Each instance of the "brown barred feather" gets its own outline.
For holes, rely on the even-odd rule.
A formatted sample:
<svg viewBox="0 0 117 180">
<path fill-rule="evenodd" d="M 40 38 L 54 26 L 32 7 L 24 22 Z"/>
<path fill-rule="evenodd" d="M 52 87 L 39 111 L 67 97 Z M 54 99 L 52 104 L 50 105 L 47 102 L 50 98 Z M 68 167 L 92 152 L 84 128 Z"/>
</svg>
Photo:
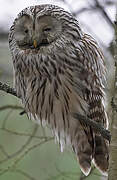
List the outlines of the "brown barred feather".
<svg viewBox="0 0 117 180">
<path fill-rule="evenodd" d="M 37 6 L 32 6 L 25 9 L 18 15 L 10 29 L 9 38 L 9 44 L 13 61 L 15 81 L 15 87 L 18 93 L 21 97 L 26 111 L 29 117 L 42 124 L 49 124 L 55 137 L 59 143 L 63 152 L 64 145 L 71 145 L 77 156 L 81 169 L 85 175 L 88 175 L 91 169 L 92 160 L 98 169 L 105 173 L 108 168 L 108 143 L 99 133 L 94 132 L 92 128 L 81 123 L 79 118 L 77 121 L 72 114 L 75 112 L 90 118 L 94 121 L 101 123 L 107 130 L 108 126 L 108 120 L 105 109 L 105 95 L 104 91 L 105 85 L 105 72 L 106 72 L 103 55 L 98 45 L 92 37 L 86 34 L 84 34 L 79 26 L 78 21 L 69 13 L 57 6 L 51 5 L 39 5 Z"/>
</svg>

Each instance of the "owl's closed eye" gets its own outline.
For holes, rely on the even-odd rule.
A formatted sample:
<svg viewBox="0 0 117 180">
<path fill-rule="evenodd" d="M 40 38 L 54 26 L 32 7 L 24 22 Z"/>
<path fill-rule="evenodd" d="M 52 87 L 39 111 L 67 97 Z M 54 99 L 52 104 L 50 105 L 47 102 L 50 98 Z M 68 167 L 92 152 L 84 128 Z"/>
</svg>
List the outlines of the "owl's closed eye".
<svg viewBox="0 0 117 180">
<path fill-rule="evenodd" d="M 33 19 L 30 16 L 26 15 L 22 15 L 17 21 L 15 25 L 15 38 L 17 43 L 20 48 L 25 49 L 29 48 L 30 49 L 36 48 L 39 49 L 43 46 L 43 47 L 48 45 L 54 41 L 56 41 L 57 38 L 59 38 L 62 32 L 62 26 L 60 22 L 55 18 L 50 16 L 44 16 Z"/>
</svg>

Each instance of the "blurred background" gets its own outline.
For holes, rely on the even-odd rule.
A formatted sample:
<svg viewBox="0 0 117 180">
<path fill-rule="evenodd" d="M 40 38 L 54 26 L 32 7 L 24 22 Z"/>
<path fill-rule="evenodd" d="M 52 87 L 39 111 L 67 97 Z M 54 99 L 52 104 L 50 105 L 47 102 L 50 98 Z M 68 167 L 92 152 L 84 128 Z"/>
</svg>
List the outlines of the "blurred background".
<svg viewBox="0 0 117 180">
<path fill-rule="evenodd" d="M 66 149 L 62 154 L 59 149 L 59 145 L 55 142 L 50 131 L 47 127 L 43 128 L 28 119 L 26 115 L 19 115 L 23 110 L 21 105 L 19 101 L 16 97 L 3 93 L 5 92 L 0 91 L 0 180 L 59 180 L 81 180 L 85 179 L 90 180 L 103 180 L 107 178 L 101 175 L 93 166 L 92 171 L 88 177 L 84 177 L 80 171 L 77 161 L 75 156 L 70 149 Z M 98 42 L 104 53 L 107 67 L 107 82 L 108 80 L 107 96 L 108 102 L 110 102 L 112 81 L 114 72 L 113 49 L 114 28 L 113 24 L 115 19 L 116 7 L 116 0 L 58 0 L 19 0 L 21 1 L 13 0 L 0 0 L 0 68 L 0 81 L 9 84 L 12 88 L 13 84 L 13 69 L 11 57 L 8 46 L 8 31 L 14 20 L 14 19 L 19 12 L 26 7 L 32 5 L 49 3 L 57 5 L 62 7 L 73 14 L 77 18 L 82 29 L 86 32 L 93 36 Z M 109 106 L 107 106 L 108 111 L 109 113 Z"/>
</svg>

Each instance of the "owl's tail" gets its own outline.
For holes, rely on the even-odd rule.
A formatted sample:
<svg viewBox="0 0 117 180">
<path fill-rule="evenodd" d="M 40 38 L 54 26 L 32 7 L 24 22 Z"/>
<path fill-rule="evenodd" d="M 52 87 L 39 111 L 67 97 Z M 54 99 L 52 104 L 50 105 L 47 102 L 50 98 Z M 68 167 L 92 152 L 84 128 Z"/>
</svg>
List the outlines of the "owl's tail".
<svg viewBox="0 0 117 180">
<path fill-rule="evenodd" d="M 106 140 L 102 137 L 99 135 L 95 135 L 95 145 L 94 152 L 94 156 L 92 157 L 94 157 L 93 161 L 94 159 L 94 164 L 102 173 L 103 174 L 107 174 L 108 167 L 109 163 L 109 155 L 108 148 L 109 144 L 108 144 L 107 140 Z"/>
<path fill-rule="evenodd" d="M 80 167 L 82 171 L 86 176 L 90 173 L 91 169 L 91 162 L 93 162 L 96 168 L 99 169 L 100 172 L 105 175 L 107 174 L 108 166 L 109 155 L 108 150 L 108 144 L 107 140 L 104 139 L 101 135 L 97 134 L 95 134 L 91 128 L 87 126 L 88 127 L 83 126 L 82 130 L 78 131 L 77 135 L 77 139 L 73 142 L 78 141 L 76 142 L 78 143 L 74 143 L 73 148 L 77 156 L 79 163 Z M 76 145 L 77 144 L 77 147 Z"/>
<path fill-rule="evenodd" d="M 93 148 L 94 150 L 93 137 L 91 132 L 91 128 L 87 126 L 84 126 L 79 123 L 79 127 L 77 131 L 77 136 L 75 136 L 74 141 L 73 140 L 72 145 L 73 149 L 77 156 L 79 163 L 81 171 L 87 176 L 90 173 L 91 169 L 91 164 L 93 157 Z"/>
</svg>

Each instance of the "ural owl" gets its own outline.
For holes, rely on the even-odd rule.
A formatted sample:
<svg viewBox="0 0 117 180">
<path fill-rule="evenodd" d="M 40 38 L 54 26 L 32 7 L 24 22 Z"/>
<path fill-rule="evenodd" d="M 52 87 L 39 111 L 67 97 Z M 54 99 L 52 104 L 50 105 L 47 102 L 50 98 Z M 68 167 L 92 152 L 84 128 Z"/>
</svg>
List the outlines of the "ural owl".
<svg viewBox="0 0 117 180">
<path fill-rule="evenodd" d="M 15 81 L 15 87 L 18 95 L 20 95 L 26 111 L 29 117 L 33 118 L 36 122 L 41 122 L 42 125 L 46 123 L 49 124 L 52 131 L 56 138 L 59 142 L 62 150 L 65 145 L 71 145 L 78 159 L 81 169 L 85 175 L 88 175 L 91 169 L 91 162 L 93 161 L 97 168 L 105 173 L 108 168 L 108 142 L 99 134 L 95 133 L 93 129 L 89 126 L 84 125 L 79 119 L 74 118 L 73 113 L 77 113 L 82 115 L 102 124 L 107 130 L 108 126 L 108 121 L 105 109 L 105 95 L 104 91 L 105 77 L 105 68 L 103 55 L 98 45 L 92 37 L 82 32 L 78 22 L 71 14 L 58 6 L 46 4 L 46 5 L 31 6 L 21 11 L 18 15 L 10 29 L 9 38 L 9 45 L 12 56 L 14 69 Z"/>
</svg>

